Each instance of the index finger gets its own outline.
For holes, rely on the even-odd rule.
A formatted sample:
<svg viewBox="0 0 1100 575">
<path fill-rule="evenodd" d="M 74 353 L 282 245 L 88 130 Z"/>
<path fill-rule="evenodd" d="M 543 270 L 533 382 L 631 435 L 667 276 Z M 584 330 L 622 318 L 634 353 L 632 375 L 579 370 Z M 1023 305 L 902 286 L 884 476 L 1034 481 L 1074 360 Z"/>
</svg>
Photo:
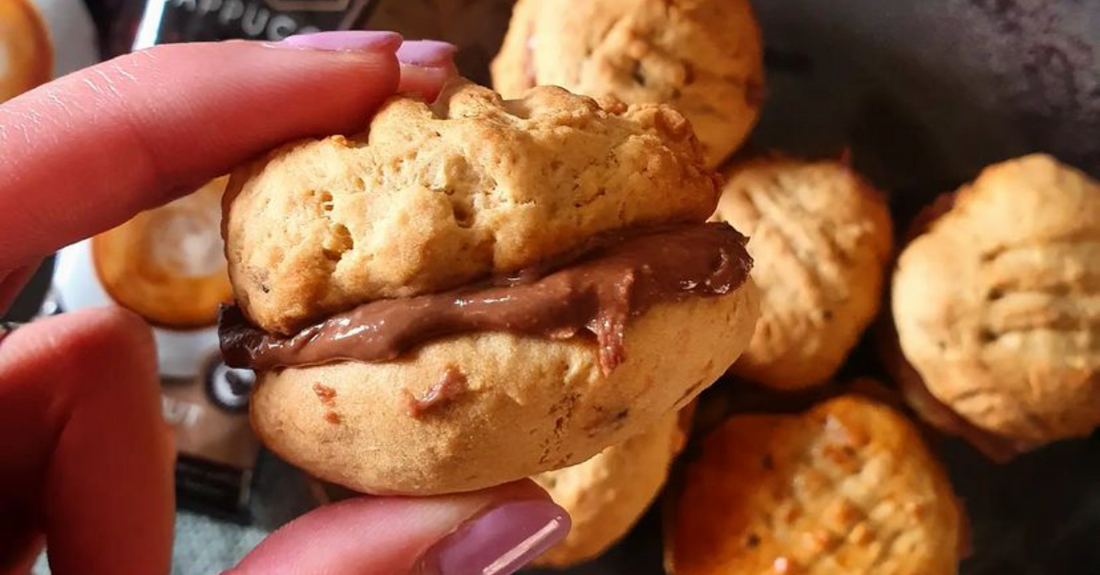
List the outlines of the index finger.
<svg viewBox="0 0 1100 575">
<path fill-rule="evenodd" d="M 400 72 L 395 53 L 402 41 L 399 34 L 367 31 L 359 49 L 310 49 L 238 42 L 162 46 L 109 61 L 50 83 L 0 106 L 0 263 L 0 273 L 24 265 L 63 246 L 119 224 L 138 212 L 165 202 L 242 161 L 286 141 L 305 136 L 361 130 L 376 107 L 397 90 Z"/>
</svg>

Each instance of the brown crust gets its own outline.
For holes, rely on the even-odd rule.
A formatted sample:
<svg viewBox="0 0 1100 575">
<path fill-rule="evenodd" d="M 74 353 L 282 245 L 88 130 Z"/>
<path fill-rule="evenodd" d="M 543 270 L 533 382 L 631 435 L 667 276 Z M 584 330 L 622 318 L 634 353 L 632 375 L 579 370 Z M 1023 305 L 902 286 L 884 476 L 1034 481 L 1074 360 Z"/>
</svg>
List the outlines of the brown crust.
<svg viewBox="0 0 1100 575">
<path fill-rule="evenodd" d="M 675 575 L 723 575 L 729 573 L 794 573 L 820 575 L 868 573 L 879 575 L 953 575 L 964 545 L 962 512 L 944 472 L 909 422 L 893 410 L 862 397 L 844 396 L 822 403 L 802 415 L 736 415 L 704 440 L 702 457 L 689 465 L 683 492 L 675 508 L 671 535 L 665 539 L 668 571 Z"/>
</svg>

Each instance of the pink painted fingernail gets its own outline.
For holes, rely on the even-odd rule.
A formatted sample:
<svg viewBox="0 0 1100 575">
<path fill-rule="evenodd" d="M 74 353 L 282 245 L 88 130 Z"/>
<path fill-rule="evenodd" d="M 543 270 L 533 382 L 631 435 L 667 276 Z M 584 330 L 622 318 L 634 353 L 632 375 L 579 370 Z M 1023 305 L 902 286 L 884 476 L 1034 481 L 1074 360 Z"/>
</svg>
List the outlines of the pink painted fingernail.
<svg viewBox="0 0 1100 575">
<path fill-rule="evenodd" d="M 453 57 L 458 47 L 446 42 L 427 40 L 419 41 L 405 41 L 397 51 L 398 60 L 403 64 L 408 65 L 428 67 L 444 67 L 453 63 Z"/>
<path fill-rule="evenodd" d="M 420 573 L 427 575 L 511 575 L 565 538 L 571 526 L 570 519 L 563 509 L 548 500 L 507 502 L 475 518 L 435 545 L 422 563 Z"/>
<path fill-rule="evenodd" d="M 328 51 L 365 52 L 393 52 L 401 46 L 403 39 L 399 33 L 385 31 L 331 31 L 291 36 L 271 46 Z"/>
</svg>

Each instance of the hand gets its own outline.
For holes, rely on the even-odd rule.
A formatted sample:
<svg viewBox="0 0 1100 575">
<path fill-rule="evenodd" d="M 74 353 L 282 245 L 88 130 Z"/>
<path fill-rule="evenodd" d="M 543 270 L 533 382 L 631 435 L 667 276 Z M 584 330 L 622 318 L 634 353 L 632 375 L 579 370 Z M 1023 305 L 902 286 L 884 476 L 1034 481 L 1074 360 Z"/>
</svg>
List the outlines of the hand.
<svg viewBox="0 0 1100 575">
<path fill-rule="evenodd" d="M 41 259 L 63 246 L 116 226 L 140 211 L 166 203 L 249 158 L 289 140 L 307 136 L 361 131 L 378 104 L 397 91 L 417 91 L 432 99 L 453 71 L 453 47 L 436 42 L 403 42 L 397 34 L 357 32 L 298 37 L 278 45 L 238 42 L 163 46 L 117 59 L 55 81 L 0 106 L 0 313 L 5 309 Z M 137 316 L 116 307 L 71 313 L 27 325 L 0 337 L 0 542 L 0 574 L 25 572 L 45 538 L 54 575 L 159 574 L 168 573 L 174 512 L 171 433 L 161 419 L 155 353 L 149 328 Z M 566 535 L 569 519 L 533 483 L 523 482 L 479 493 L 426 499 L 364 497 L 314 511 L 276 532 L 231 572 L 239 575 L 297 573 L 509 573 Z"/>
</svg>

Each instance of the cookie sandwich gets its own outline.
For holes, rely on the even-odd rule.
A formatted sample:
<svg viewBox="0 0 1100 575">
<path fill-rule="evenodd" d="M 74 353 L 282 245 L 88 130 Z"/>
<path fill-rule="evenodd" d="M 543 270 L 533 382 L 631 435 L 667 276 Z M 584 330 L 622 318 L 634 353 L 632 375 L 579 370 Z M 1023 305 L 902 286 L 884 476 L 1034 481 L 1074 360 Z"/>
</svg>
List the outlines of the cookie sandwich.
<svg viewBox="0 0 1100 575">
<path fill-rule="evenodd" d="M 576 464 L 639 433 L 686 404 L 721 375 L 747 345 L 760 310 L 744 236 L 726 224 L 704 222 L 717 203 L 718 184 L 686 119 L 670 107 L 599 102 L 552 87 L 537 88 L 515 101 L 465 81 L 453 81 L 431 105 L 410 96 L 389 100 L 361 136 L 335 136 L 289 144 L 234 173 L 224 201 L 223 232 L 237 307 L 225 311 L 221 346 L 229 364 L 259 371 L 251 406 L 253 428 L 272 450 L 320 478 L 366 493 L 425 495 L 476 490 Z"/>
</svg>

